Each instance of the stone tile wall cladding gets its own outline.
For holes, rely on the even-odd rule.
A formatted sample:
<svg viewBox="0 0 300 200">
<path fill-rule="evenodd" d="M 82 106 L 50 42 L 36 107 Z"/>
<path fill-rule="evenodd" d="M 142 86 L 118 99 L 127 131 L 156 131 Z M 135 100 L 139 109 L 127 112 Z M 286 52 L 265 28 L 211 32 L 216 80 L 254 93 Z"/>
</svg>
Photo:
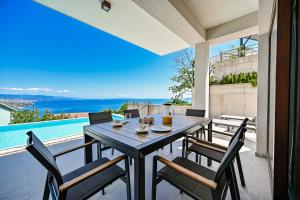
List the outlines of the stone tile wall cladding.
<svg viewBox="0 0 300 200">
<path fill-rule="evenodd" d="M 231 59 L 225 60 L 221 62 L 216 62 L 215 65 L 215 75 L 217 80 L 220 81 L 225 74 L 236 73 L 247 72 L 258 71 L 258 55 L 256 54 L 254 55 L 247 56 L 243 57 L 240 57 L 235 59 Z"/>
<path fill-rule="evenodd" d="M 210 96 L 209 100 L 210 104 L 210 117 L 217 117 L 224 114 L 228 115 L 249 116 L 257 116 L 257 87 L 253 87 L 250 83 L 243 83 L 241 84 L 236 84 L 216 85 L 210 86 Z M 254 54 L 249 56 L 241 57 L 234 59 L 230 59 L 215 63 L 215 75 L 217 80 L 220 81 L 224 75 L 232 73 L 243 73 L 255 71 L 258 72 L 258 55 Z"/>
<path fill-rule="evenodd" d="M 243 83 L 241 84 L 236 84 L 216 85 L 210 86 L 210 96 L 209 100 L 210 104 L 210 117 L 218 117 L 224 114 L 228 115 L 249 116 L 257 116 L 257 87 L 253 87 L 250 83 Z"/>
<path fill-rule="evenodd" d="M 163 112 L 163 106 L 161 105 L 144 105 L 132 104 L 128 104 L 128 109 L 139 109 L 141 115 L 147 115 L 162 114 Z M 185 114 L 186 110 L 187 109 L 192 107 L 190 106 L 173 106 L 173 112 L 176 114 Z"/>
</svg>

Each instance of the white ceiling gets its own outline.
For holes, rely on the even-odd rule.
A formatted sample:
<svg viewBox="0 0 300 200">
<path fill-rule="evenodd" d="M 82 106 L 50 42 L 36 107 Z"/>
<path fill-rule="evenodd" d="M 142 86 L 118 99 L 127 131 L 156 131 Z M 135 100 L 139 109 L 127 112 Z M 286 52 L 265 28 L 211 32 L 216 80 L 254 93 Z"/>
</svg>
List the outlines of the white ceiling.
<svg viewBox="0 0 300 200">
<path fill-rule="evenodd" d="M 36 0 L 36 1 L 46 6 L 85 23 L 123 39 L 136 45 L 158 54 L 161 55 L 180 50 L 189 46 L 186 42 L 162 24 L 156 19 L 146 12 L 140 7 L 130 0 L 108 0 L 111 4 L 111 10 L 108 12 L 101 10 L 101 5 L 99 0 Z"/>
<path fill-rule="evenodd" d="M 111 4 L 111 10 L 108 12 L 101 10 L 101 0 L 34 0 L 63 14 L 67 15 L 92 26 L 157 54 L 162 55 L 183 49 L 207 40 L 217 39 L 235 32 L 234 37 L 243 37 L 246 33 L 240 34 L 245 30 L 250 28 L 255 35 L 258 31 L 252 27 L 257 26 L 257 17 L 252 17 L 248 14 L 258 11 L 258 0 L 108 0 Z"/>
<path fill-rule="evenodd" d="M 217 26 L 230 21 L 254 12 L 258 10 L 258 0 L 183 0 L 185 3 L 197 18 L 202 25 L 206 29 Z"/>
</svg>

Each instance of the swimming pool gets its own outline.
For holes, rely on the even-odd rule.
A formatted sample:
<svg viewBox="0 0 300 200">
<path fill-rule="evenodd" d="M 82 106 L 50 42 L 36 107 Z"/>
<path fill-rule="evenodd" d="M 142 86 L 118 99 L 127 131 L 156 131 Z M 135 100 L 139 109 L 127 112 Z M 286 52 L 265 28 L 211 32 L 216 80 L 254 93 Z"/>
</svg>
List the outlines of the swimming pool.
<svg viewBox="0 0 300 200">
<path fill-rule="evenodd" d="M 57 120 L 53 121 L 49 121 L 30 123 L 19 124 L 4 126 L 0 126 L 0 150 L 26 145 L 27 137 L 26 133 L 31 130 L 36 134 L 38 138 L 44 141 L 60 138 L 74 135 L 83 133 L 83 126 L 90 124 L 88 118 L 77 118 L 75 119 Z M 113 119 L 122 119 L 122 117 L 117 115 L 113 115 Z"/>
</svg>

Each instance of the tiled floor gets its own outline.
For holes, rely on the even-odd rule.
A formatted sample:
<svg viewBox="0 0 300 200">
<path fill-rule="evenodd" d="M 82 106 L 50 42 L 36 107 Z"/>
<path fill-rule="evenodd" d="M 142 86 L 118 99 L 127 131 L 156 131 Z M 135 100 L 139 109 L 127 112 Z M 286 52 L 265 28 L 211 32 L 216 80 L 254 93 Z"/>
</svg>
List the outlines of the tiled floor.
<svg viewBox="0 0 300 200">
<path fill-rule="evenodd" d="M 0 157 L 0 200 L 4 199 L 19 200 L 24 199 L 41 200 L 46 173 L 43 167 L 26 152 L 18 153 Z M 257 199 L 266 200 L 271 199 L 270 192 L 270 188 L 267 164 L 266 160 L 255 156 L 254 151 L 246 147 L 242 149 L 241 156 L 246 182 L 246 187 L 244 188 L 240 186 L 241 199 Z M 83 151 L 79 150 L 62 157 L 57 160 L 59 166 L 62 172 L 65 173 L 83 165 Z M 119 200 L 126 199 L 125 193 L 126 195 L 125 184 L 119 180 L 106 188 L 106 193 L 103 197 L 101 191 L 90 199 Z M 187 195 L 178 193 L 180 192 L 169 184 L 163 181 L 158 185 L 157 194 L 157 199 L 172 200 L 190 199 Z M 154 152 L 146 157 L 146 199 L 150 199 L 151 197 L 152 156 L 158 152 Z M 80 139 L 59 144 L 51 145 L 50 148 L 53 153 L 81 144 L 84 142 Z M 169 152 L 169 148 L 168 146 L 157 153 L 171 159 L 181 155 L 180 141 L 176 141 L 173 145 L 176 146 L 175 150 L 171 155 Z M 133 166 L 131 166 L 131 183 L 133 183 Z M 105 152 L 106 156 L 111 157 L 110 150 Z M 213 163 L 212 169 L 216 169 L 218 165 L 217 163 Z M 203 166 L 206 164 L 206 160 L 202 159 Z M 222 142 L 220 139 L 214 139 L 215 141 Z M 114 156 L 120 155 L 117 151 Z M 230 200 L 230 195 L 226 198 Z M 191 159 L 194 155 L 190 155 Z"/>
</svg>

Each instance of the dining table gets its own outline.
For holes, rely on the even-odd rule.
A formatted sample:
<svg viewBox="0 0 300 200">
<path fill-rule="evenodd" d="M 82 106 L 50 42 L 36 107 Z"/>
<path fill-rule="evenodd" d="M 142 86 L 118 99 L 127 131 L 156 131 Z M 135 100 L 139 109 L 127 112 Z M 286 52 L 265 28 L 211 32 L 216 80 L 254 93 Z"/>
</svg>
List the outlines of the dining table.
<svg viewBox="0 0 300 200">
<path fill-rule="evenodd" d="M 128 123 L 118 127 L 113 126 L 112 122 L 108 122 L 84 126 L 83 130 L 85 143 L 90 142 L 95 139 L 101 142 L 101 144 L 111 147 L 128 156 L 134 160 L 134 200 L 145 200 L 145 156 L 173 142 L 206 126 L 208 126 L 208 135 L 207 140 L 211 142 L 212 140 L 212 121 L 210 118 L 179 115 L 172 116 L 172 124 L 162 124 L 162 115 L 153 115 L 154 119 L 153 123 L 149 125 L 149 130 L 145 133 L 137 133 L 137 129 L 139 122 L 137 118 L 130 118 Z M 92 162 L 92 146 L 87 146 L 84 150 L 85 162 L 86 164 Z M 166 132 L 158 132 L 152 131 L 152 128 L 162 127 L 163 126 L 170 126 L 170 131 Z M 208 165 L 211 165 L 211 160 L 208 160 Z"/>
</svg>

